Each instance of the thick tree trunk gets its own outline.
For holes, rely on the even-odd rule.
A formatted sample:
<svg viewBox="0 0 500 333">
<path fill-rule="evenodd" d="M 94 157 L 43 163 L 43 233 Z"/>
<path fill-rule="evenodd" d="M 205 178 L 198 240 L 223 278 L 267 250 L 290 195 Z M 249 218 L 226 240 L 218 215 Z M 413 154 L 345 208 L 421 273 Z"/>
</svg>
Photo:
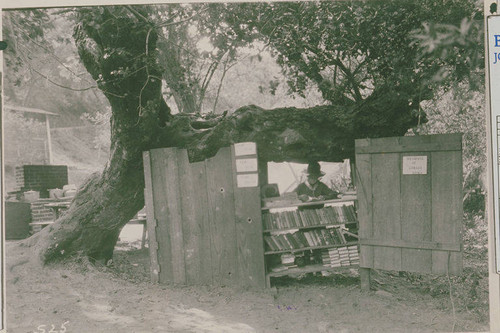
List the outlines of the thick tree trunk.
<svg viewBox="0 0 500 333">
<path fill-rule="evenodd" d="M 253 141 L 257 143 L 259 158 L 263 161 L 299 161 L 306 162 L 310 160 L 337 161 L 354 156 L 354 138 L 402 135 L 417 122 L 404 99 L 381 104 L 376 101 L 366 100 L 351 107 L 322 106 L 309 109 L 284 108 L 267 111 L 256 106 L 243 107 L 228 116 L 201 120 L 182 114 L 172 116 L 161 96 L 161 72 L 156 61 L 156 30 L 144 19 L 145 15 L 124 7 L 107 7 L 94 9 L 82 9 L 79 15 L 80 23 L 75 32 L 75 38 L 81 59 L 107 97 L 112 107 L 111 128 L 111 157 L 102 175 L 93 175 L 78 192 L 69 209 L 55 224 L 46 228 L 27 241 L 36 249 L 40 259 L 45 262 L 77 254 L 96 260 L 107 260 L 111 258 L 120 230 L 144 204 L 143 191 L 144 187 L 142 152 L 153 148 L 166 147 L 179 147 L 188 149 L 191 162 L 214 156 L 219 148 L 235 142 Z"/>
<path fill-rule="evenodd" d="M 94 260 L 107 260 L 111 258 L 120 230 L 144 204 L 143 194 L 144 182 L 142 171 L 142 153 L 158 135 L 153 131 L 162 129 L 158 125 L 168 120 L 169 111 L 161 96 L 161 72 L 156 62 L 156 30 L 139 12 L 123 7 L 100 7 L 102 8 L 81 9 L 79 13 L 79 24 L 75 31 L 75 39 L 82 61 L 110 102 L 112 110 L 111 123 L 111 154 L 110 159 L 102 174 L 92 176 L 78 192 L 69 209 L 55 224 L 44 229 L 29 240 L 29 244 L 34 246 L 42 262 L 46 262 L 71 255 L 78 254 Z"/>
</svg>

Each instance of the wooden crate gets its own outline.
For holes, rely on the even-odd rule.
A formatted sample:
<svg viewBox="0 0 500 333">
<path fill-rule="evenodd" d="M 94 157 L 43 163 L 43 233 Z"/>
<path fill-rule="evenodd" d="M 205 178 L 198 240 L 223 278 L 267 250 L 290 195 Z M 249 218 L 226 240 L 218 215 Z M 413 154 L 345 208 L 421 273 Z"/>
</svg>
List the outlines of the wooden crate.
<svg viewBox="0 0 500 333">
<path fill-rule="evenodd" d="M 237 180 L 239 176 L 257 175 L 257 169 L 253 172 L 237 172 L 236 161 L 240 159 L 257 159 L 256 152 L 251 155 L 243 156 L 234 146 L 220 149 L 216 156 L 201 162 L 189 163 L 187 150 L 177 148 L 155 149 L 144 153 L 145 191 L 152 279 L 157 282 L 166 283 L 245 286 L 265 287 L 265 280 L 260 195 L 258 184 L 246 188 Z"/>
<path fill-rule="evenodd" d="M 356 140 L 356 173 L 357 179 L 359 231 L 361 248 L 360 267 L 402 271 L 443 274 L 460 274 L 462 270 L 462 246 L 461 237 L 463 209 L 462 204 L 462 140 L 460 134 L 436 135 Z"/>
</svg>

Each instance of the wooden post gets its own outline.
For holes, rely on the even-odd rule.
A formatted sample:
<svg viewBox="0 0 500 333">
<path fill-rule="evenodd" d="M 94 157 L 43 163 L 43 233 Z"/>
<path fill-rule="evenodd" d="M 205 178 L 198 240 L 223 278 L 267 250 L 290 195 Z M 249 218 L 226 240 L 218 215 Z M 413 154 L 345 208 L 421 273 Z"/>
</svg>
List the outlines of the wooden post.
<svg viewBox="0 0 500 333">
<path fill-rule="evenodd" d="M 52 152 L 51 137 L 50 128 L 49 115 L 46 114 L 45 117 L 46 129 L 47 133 L 47 137 L 48 155 L 48 159 L 49 165 L 52 164 Z"/>
<path fill-rule="evenodd" d="M 366 268 L 360 267 L 359 269 L 361 284 L 361 290 L 365 292 L 371 291 L 370 290 L 370 283 L 371 279 L 370 276 L 371 270 L 370 268 Z"/>
</svg>

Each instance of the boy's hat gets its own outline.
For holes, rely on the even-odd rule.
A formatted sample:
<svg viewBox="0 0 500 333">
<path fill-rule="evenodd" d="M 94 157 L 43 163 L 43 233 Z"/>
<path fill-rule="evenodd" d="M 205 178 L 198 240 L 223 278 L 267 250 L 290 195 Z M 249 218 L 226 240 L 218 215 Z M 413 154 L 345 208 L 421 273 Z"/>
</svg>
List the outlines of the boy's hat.
<svg viewBox="0 0 500 333">
<path fill-rule="evenodd" d="M 325 173 L 321 171 L 321 168 L 318 162 L 310 162 L 307 168 L 306 174 L 309 175 L 319 177 L 321 177 L 325 175 Z"/>
</svg>

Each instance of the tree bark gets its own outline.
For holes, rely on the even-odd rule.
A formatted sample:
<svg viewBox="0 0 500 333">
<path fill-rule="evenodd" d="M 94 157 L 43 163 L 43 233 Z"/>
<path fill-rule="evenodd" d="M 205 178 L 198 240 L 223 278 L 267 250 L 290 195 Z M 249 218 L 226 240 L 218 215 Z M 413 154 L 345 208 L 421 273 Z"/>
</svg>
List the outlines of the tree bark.
<svg viewBox="0 0 500 333">
<path fill-rule="evenodd" d="M 95 174 L 80 188 L 68 211 L 53 224 L 32 237 L 26 242 L 34 248 L 43 263 L 77 254 L 95 260 L 107 262 L 112 256 L 120 230 L 144 205 L 142 152 L 153 148 L 168 147 L 187 148 L 191 162 L 202 160 L 215 155 L 219 148 L 237 142 L 253 141 L 257 143 L 259 159 L 263 161 L 295 161 L 306 162 L 311 160 L 338 161 L 354 156 L 354 138 L 403 135 L 409 127 L 414 126 L 417 120 L 404 99 L 395 98 L 390 104 L 368 99 L 351 107 L 321 106 L 309 109 L 285 108 L 266 110 L 253 105 L 240 108 L 232 114 L 209 119 L 199 119 L 192 115 L 180 114 L 172 116 L 161 94 L 161 71 L 156 60 L 156 32 L 154 26 L 145 20 L 143 16 L 127 11 L 127 7 L 102 7 L 79 10 L 79 24 L 75 32 L 75 38 L 81 59 L 108 99 L 112 107 L 111 128 L 111 157 L 102 174 Z"/>
<path fill-rule="evenodd" d="M 79 190 L 68 211 L 51 226 L 47 227 L 27 241 L 34 247 L 42 262 L 46 262 L 71 255 L 78 254 L 94 260 L 106 261 L 111 258 L 120 230 L 144 205 L 143 193 L 144 181 L 142 174 L 142 151 L 148 148 L 153 138 L 159 136 L 153 131 L 161 129 L 158 123 L 167 121 L 170 115 L 168 107 L 161 98 L 161 72 L 156 62 L 156 32 L 153 25 L 128 11 L 126 7 L 99 7 L 90 9 L 81 9 L 78 14 L 79 23 L 76 28 L 74 35 L 80 57 L 86 67 L 108 99 L 112 108 L 111 125 L 111 148 L 110 159 L 102 174 L 93 175 Z"/>
</svg>

